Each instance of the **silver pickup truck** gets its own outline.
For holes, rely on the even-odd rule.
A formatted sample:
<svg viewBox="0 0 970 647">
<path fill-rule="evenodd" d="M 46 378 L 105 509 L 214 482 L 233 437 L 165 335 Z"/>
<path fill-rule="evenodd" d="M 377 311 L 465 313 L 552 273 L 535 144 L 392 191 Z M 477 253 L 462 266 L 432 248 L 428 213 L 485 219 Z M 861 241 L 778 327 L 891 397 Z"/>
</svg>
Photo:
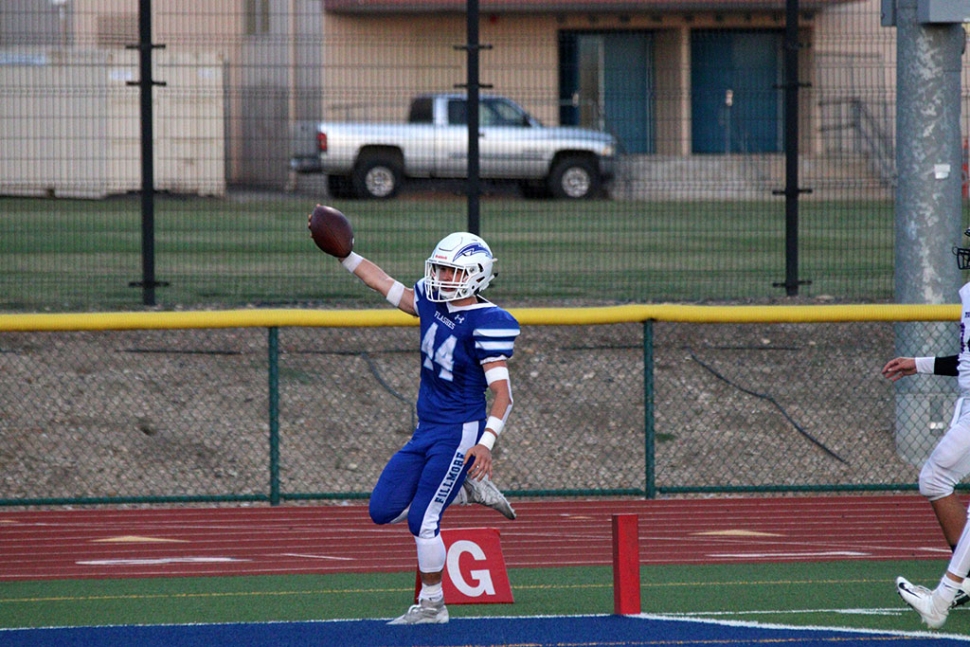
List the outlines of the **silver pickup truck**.
<svg viewBox="0 0 970 647">
<path fill-rule="evenodd" d="M 468 156 L 467 101 L 464 94 L 430 94 L 417 96 L 412 103 L 407 124 L 322 122 L 315 125 L 316 154 L 291 156 L 291 169 L 304 173 L 324 173 L 328 175 L 328 187 L 332 197 L 388 199 L 397 195 L 408 178 L 466 178 Z M 481 96 L 480 101 L 480 177 L 487 180 L 516 180 L 527 197 L 553 197 L 567 199 L 585 199 L 601 195 L 604 183 L 612 177 L 616 147 L 615 137 L 603 132 L 573 127 L 545 127 L 512 100 L 497 96 Z"/>
</svg>

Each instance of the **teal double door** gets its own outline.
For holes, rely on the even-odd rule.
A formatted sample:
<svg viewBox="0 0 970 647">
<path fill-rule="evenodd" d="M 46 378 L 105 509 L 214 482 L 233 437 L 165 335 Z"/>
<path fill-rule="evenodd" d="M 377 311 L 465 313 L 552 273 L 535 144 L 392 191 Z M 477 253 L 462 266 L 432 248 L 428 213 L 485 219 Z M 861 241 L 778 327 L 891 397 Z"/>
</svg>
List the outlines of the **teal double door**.
<svg viewBox="0 0 970 647">
<path fill-rule="evenodd" d="M 780 84 L 781 30 L 692 30 L 690 37 L 690 95 L 692 152 L 697 153 L 758 153 L 783 151 L 782 110 Z M 666 135 L 656 121 L 656 69 L 678 64 L 658 59 L 652 31 L 562 31 L 559 37 L 560 122 L 564 125 L 575 125 L 606 130 L 617 136 L 625 153 L 655 153 L 657 138 Z"/>
<path fill-rule="evenodd" d="M 783 35 L 781 31 L 753 31 L 696 30 L 691 33 L 691 84 L 692 148 L 694 153 L 762 153 L 783 151 L 783 132 L 781 79 L 780 75 Z"/>
<path fill-rule="evenodd" d="M 577 125 L 609 131 L 619 139 L 625 153 L 650 153 L 654 151 L 655 123 L 653 111 L 654 71 L 652 34 L 648 32 L 561 32 L 560 37 L 560 120 L 563 125 Z"/>
</svg>

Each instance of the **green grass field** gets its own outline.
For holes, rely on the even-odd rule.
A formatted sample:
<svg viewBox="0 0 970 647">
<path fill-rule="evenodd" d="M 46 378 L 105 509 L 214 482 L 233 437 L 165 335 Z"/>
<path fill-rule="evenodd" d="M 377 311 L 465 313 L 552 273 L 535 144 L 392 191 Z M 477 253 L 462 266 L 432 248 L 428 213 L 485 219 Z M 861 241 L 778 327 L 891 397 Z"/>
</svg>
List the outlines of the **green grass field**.
<svg viewBox="0 0 970 647">
<path fill-rule="evenodd" d="M 133 624 L 293 621 L 331 619 L 388 618 L 401 614 L 413 593 L 414 575 L 410 572 L 391 574 L 259 577 L 185 578 L 19 582 L 0 584 L 0 628 Z M 894 592 L 894 578 L 901 573 L 914 581 L 933 585 L 945 563 L 925 560 L 900 562 L 867 561 L 689 566 L 645 566 L 641 568 L 641 597 L 643 613 L 791 625 L 914 631 L 921 628 L 917 615 L 906 607 Z M 613 613 L 612 570 L 608 567 L 548 569 L 511 569 L 510 576 L 515 604 L 451 606 L 452 617 L 607 614 Z M 970 634 L 970 608 L 952 612 L 944 631 L 955 634 Z"/>
<path fill-rule="evenodd" d="M 639 202 L 597 201 L 572 203 L 495 198 L 482 201 L 480 231 L 497 254 L 499 277 L 489 292 L 502 303 L 670 301 L 757 299 L 784 296 L 784 290 L 772 284 L 785 280 L 784 202 Z M 316 202 L 304 196 L 274 194 L 255 196 L 237 195 L 222 199 L 158 197 L 155 208 L 155 279 L 169 284 L 156 290 L 158 306 L 324 303 L 359 303 L 368 297 L 340 273 L 340 268 L 313 247 L 305 229 L 306 215 Z M 0 203 L 0 310 L 126 309 L 142 305 L 141 289 L 130 284 L 143 278 L 141 204 L 136 196 L 99 201 L 3 198 Z M 868 301 L 892 297 L 893 206 L 889 203 L 805 201 L 800 208 L 799 278 L 809 281 L 799 293 Z M 465 199 L 447 195 L 433 199 L 403 199 L 391 202 L 347 201 L 333 203 L 353 220 L 359 252 L 370 257 L 403 281 L 416 281 L 432 245 L 447 232 L 468 228 Z"/>
</svg>

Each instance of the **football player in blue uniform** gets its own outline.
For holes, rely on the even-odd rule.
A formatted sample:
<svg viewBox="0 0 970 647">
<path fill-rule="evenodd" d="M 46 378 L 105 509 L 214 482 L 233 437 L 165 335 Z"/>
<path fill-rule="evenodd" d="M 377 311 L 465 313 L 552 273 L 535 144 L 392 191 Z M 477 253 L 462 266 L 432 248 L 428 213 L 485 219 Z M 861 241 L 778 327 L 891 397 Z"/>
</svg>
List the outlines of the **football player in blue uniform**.
<svg viewBox="0 0 970 647">
<path fill-rule="evenodd" d="M 410 289 L 384 272 L 379 266 L 355 253 L 341 260 L 342 265 L 394 306 L 420 319 L 421 374 L 417 405 L 418 424 L 407 444 L 393 455 L 380 476 L 370 498 L 370 516 L 377 525 L 406 521 L 416 541 L 421 584 L 417 603 L 389 624 L 448 623 L 448 612 L 443 600 L 442 577 L 447 552 L 439 532 L 443 511 L 454 501 L 483 503 L 514 519 L 514 511 L 491 481 L 493 447 L 508 418 L 513 403 L 507 363 L 521 328 L 512 315 L 479 295 L 493 281 L 495 260 L 487 243 L 478 236 L 459 231 L 441 239 L 425 263 L 425 275 Z M 485 392 L 492 395 L 490 405 Z"/>
</svg>

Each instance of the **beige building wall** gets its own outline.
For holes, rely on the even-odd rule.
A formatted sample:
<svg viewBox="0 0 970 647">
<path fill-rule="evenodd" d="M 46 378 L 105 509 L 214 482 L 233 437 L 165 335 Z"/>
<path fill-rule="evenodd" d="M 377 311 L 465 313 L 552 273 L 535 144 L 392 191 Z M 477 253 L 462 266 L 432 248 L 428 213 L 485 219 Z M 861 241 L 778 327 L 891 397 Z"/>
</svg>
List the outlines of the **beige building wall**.
<svg viewBox="0 0 970 647">
<path fill-rule="evenodd" d="M 817 36 L 815 44 L 815 64 L 812 82 L 813 107 L 821 124 L 837 124 L 853 118 L 852 111 L 863 110 L 891 141 L 895 141 L 896 29 L 880 26 L 880 0 L 865 0 L 832 8 L 820 14 L 817 19 Z M 851 145 L 839 131 L 824 128 L 815 133 L 811 149 L 819 154 L 841 151 L 846 152 Z"/>
<path fill-rule="evenodd" d="M 203 3 L 193 0 L 167 0 L 153 3 L 152 27 L 155 44 L 215 50 L 222 56 L 232 58 L 240 44 L 240 35 L 244 33 L 245 14 L 241 11 L 242 2 L 238 0 L 207 0 Z M 71 39 L 73 46 L 82 49 L 117 47 L 137 41 L 139 0 L 98 0 L 94 2 L 79 3 L 75 0 L 71 13 L 72 34 Z"/>
<path fill-rule="evenodd" d="M 466 83 L 467 52 L 455 48 L 467 42 L 465 16 L 415 17 L 344 16 L 329 14 L 325 21 L 324 56 L 324 120 L 401 121 L 406 117 L 411 98 L 418 93 L 464 91 L 454 86 Z M 501 94 L 516 100 L 542 121 L 554 124 L 558 119 L 557 45 L 553 19 L 541 17 L 517 17 L 501 16 L 493 22 L 484 21 L 480 29 L 480 43 L 492 45 L 492 49 L 480 52 L 480 82 L 494 86 L 480 92 Z"/>
<path fill-rule="evenodd" d="M 657 98 L 655 109 L 658 131 L 656 146 L 657 154 L 672 156 L 685 156 L 690 154 L 691 147 L 690 132 L 690 122 L 691 106 L 689 89 L 690 85 L 690 37 L 689 30 L 685 25 L 678 28 L 667 29 L 657 32 L 654 45 L 657 64 L 655 72 Z"/>
</svg>

